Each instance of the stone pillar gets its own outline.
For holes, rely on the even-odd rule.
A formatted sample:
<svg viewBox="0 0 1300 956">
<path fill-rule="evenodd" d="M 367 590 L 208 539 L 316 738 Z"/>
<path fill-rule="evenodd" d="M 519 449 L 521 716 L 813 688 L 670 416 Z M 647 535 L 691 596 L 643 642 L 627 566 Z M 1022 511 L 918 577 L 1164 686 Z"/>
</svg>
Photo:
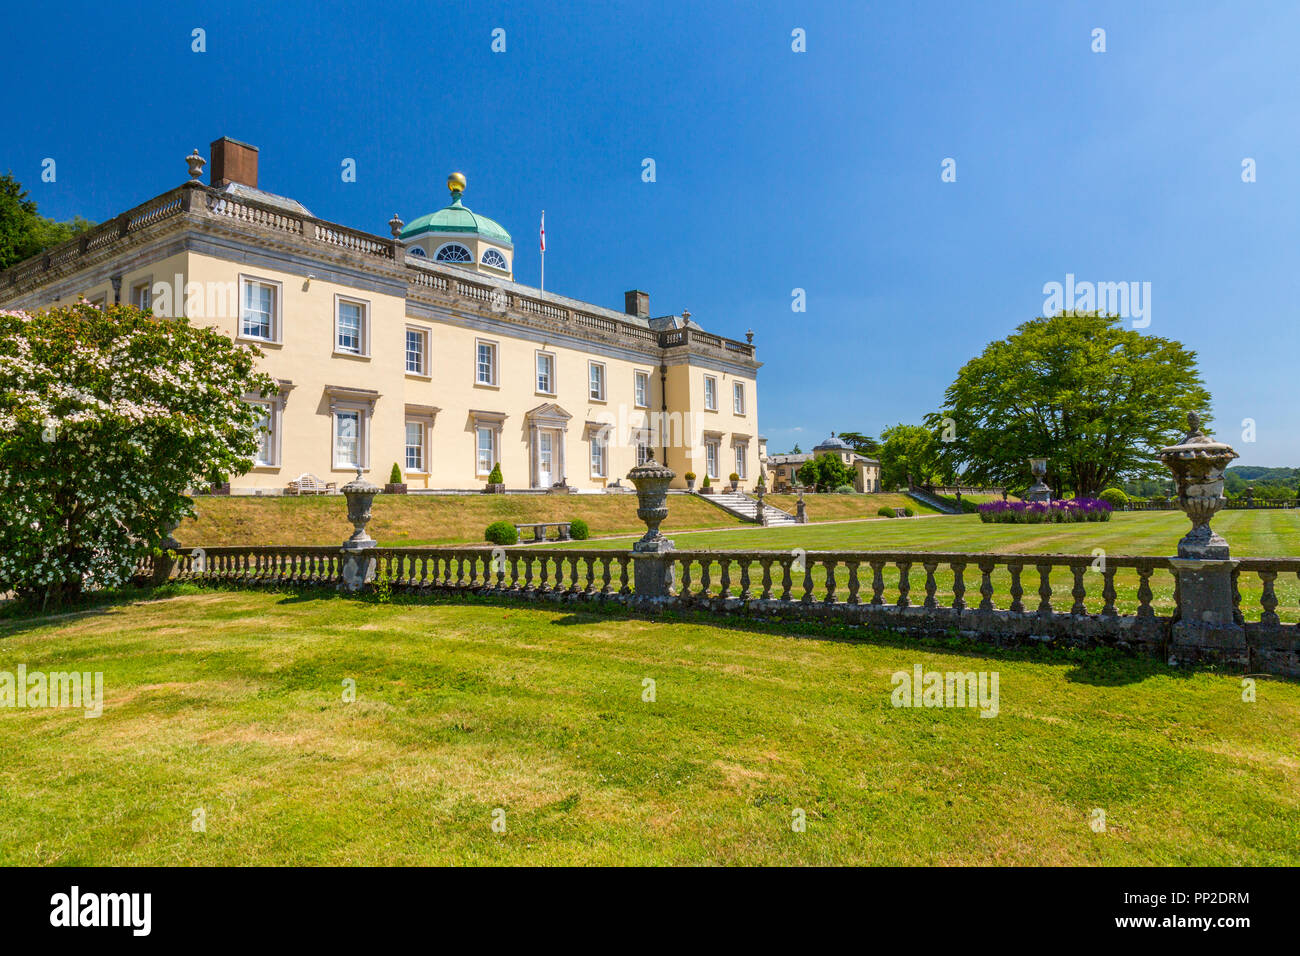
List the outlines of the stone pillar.
<svg viewBox="0 0 1300 956">
<path fill-rule="evenodd" d="M 558 444 L 558 466 L 560 483 L 564 484 L 567 488 L 567 461 L 566 456 L 567 434 L 567 427 L 564 427 L 556 431 Z"/>
<path fill-rule="evenodd" d="M 350 592 L 359 591 L 376 578 L 377 561 L 372 552 L 377 543 L 366 533 L 366 527 L 371 517 L 371 506 L 379 488 L 364 479 L 359 467 L 356 478 L 344 485 L 341 490 L 347 501 L 348 509 L 348 520 L 354 525 L 354 532 L 342 545 L 341 589 Z"/>
<path fill-rule="evenodd" d="M 540 473 L 540 457 L 539 434 L 538 426 L 534 423 L 530 425 L 530 487 L 541 488 Z"/>
<path fill-rule="evenodd" d="M 806 507 L 803 496 L 803 491 L 800 489 L 796 507 L 796 523 L 803 524 L 807 523 Z"/>
<path fill-rule="evenodd" d="M 759 479 L 756 488 L 756 499 L 757 503 L 756 512 L 756 517 L 757 523 L 761 526 L 767 526 L 768 522 L 765 510 L 764 499 L 766 487 L 762 472 L 760 471 Z"/>
<path fill-rule="evenodd" d="M 1209 527 L 1211 519 L 1226 503 L 1223 475 L 1228 463 L 1239 456 L 1230 446 L 1204 436 L 1196 413 L 1189 413 L 1189 433 L 1179 444 L 1161 449 L 1158 455 L 1175 476 L 1179 505 L 1194 525 L 1178 545 L 1178 557 L 1169 559 L 1178 579 L 1179 615 L 1173 630 L 1170 651 L 1170 663 L 1191 663 L 1208 662 L 1246 666 L 1249 660 L 1244 628 L 1234 617 L 1232 574 L 1237 562 L 1230 558 L 1228 543 Z"/>
<path fill-rule="evenodd" d="M 658 527 L 667 516 L 667 489 L 675 475 L 673 471 L 652 460 L 632 469 L 627 476 L 636 487 L 638 499 L 637 516 L 647 524 L 647 533 L 632 546 L 634 578 L 634 601 L 639 604 L 662 603 L 670 598 L 674 580 L 672 555 L 673 542 L 663 536 Z"/>
</svg>

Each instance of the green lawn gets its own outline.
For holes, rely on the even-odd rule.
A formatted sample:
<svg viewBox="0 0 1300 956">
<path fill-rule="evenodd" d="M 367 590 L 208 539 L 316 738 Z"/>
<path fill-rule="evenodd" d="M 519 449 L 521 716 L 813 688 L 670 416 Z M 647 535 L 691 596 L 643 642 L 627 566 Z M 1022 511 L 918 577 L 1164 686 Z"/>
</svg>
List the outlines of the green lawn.
<svg viewBox="0 0 1300 956">
<path fill-rule="evenodd" d="M 593 536 L 625 534 L 645 529 L 636 515 L 637 500 L 634 494 L 534 495 L 380 495 L 374 500 L 369 533 L 383 546 L 433 546 L 483 542 L 486 525 L 499 520 L 516 523 L 568 521 L 578 517 L 586 521 Z M 336 545 L 351 533 L 344 499 L 336 495 L 301 497 L 264 496 L 196 497 L 197 518 L 184 521 L 174 534 L 185 546 Z M 860 495 L 806 495 L 807 516 L 814 522 L 877 517 L 880 506 L 911 507 L 919 513 L 937 513 L 900 494 Z M 699 496 L 673 494 L 670 498 L 670 515 L 664 526 L 668 531 L 742 527 L 740 520 Z M 768 496 L 773 504 L 794 513 L 797 496 Z"/>
<path fill-rule="evenodd" d="M 485 527 L 499 519 L 515 523 L 567 521 L 579 517 L 587 521 L 592 535 L 628 533 L 645 526 L 636 516 L 637 499 L 631 494 L 567 495 L 380 495 L 374 500 L 369 533 L 383 546 L 430 546 L 483 542 Z M 197 519 L 185 520 L 175 533 L 184 546 L 337 545 L 351 533 L 345 498 L 335 495 L 303 497 L 196 497 Z M 739 520 L 712 504 L 690 495 L 673 495 L 669 528 L 680 529 L 738 526 Z"/>
<path fill-rule="evenodd" d="M 763 528 L 748 526 L 710 532 L 669 532 L 679 549 L 745 549 L 784 550 L 796 547 L 820 550 L 988 551 L 1002 553 L 1056 553 L 1089 554 L 1097 547 L 1117 555 L 1175 555 L 1178 541 L 1191 527 L 1182 512 L 1119 512 L 1108 522 L 1033 525 L 982 523 L 977 515 L 956 515 L 931 518 L 902 518 L 830 524 Z M 1223 511 L 1213 519 L 1213 527 L 1229 541 L 1234 557 L 1300 555 L 1300 511 L 1294 510 Z M 627 547 L 627 541 L 588 542 L 592 547 Z"/>
<path fill-rule="evenodd" d="M 0 620 L 0 670 L 103 670 L 105 714 L 0 708 L 0 863 L 17 864 L 807 863 L 1300 865 L 1300 684 L 1261 679 L 1255 703 L 1243 703 L 1241 677 L 1171 671 L 1158 663 L 1101 652 L 997 652 L 875 636 L 870 643 L 784 634 L 773 625 L 740 629 L 698 620 L 649 621 L 556 607 L 473 603 L 376 604 L 327 596 L 178 590 L 176 596 L 33 620 Z M 971 710 L 893 708 L 891 674 L 917 664 L 928 670 L 999 672 L 999 715 L 985 720 Z M 496 809 L 505 810 L 506 833 L 491 830 Z M 356 681 L 356 702 L 341 700 L 346 679 Z M 645 679 L 656 681 L 656 701 L 642 701 Z M 193 812 L 206 813 L 206 833 L 192 831 Z M 1094 809 L 1105 811 L 1106 831 L 1093 832 Z M 790 828 L 797 810 L 806 813 L 806 833 Z"/>
<path fill-rule="evenodd" d="M 943 513 L 902 493 L 841 494 L 831 493 L 806 493 L 804 497 L 806 516 L 810 522 L 837 521 L 871 518 L 876 520 L 882 507 L 895 508 L 910 508 L 917 514 L 938 514 Z M 772 494 L 765 497 L 766 502 L 791 514 L 796 514 L 798 498 L 797 494 Z M 670 498 L 670 512 L 673 502 Z"/>
</svg>

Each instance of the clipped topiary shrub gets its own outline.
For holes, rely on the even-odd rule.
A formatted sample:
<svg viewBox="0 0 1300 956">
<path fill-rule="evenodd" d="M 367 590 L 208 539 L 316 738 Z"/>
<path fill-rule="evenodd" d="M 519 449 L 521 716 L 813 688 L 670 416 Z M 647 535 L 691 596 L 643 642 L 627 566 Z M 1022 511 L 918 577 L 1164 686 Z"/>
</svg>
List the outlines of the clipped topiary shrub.
<svg viewBox="0 0 1300 956">
<path fill-rule="evenodd" d="M 394 485 L 402 483 L 402 475 L 401 470 L 398 464 L 394 463 L 390 472 L 389 483 Z"/>
<path fill-rule="evenodd" d="M 575 518 L 570 521 L 570 536 L 575 540 L 586 540 L 589 536 L 589 528 L 587 524 L 583 519 Z"/>
<path fill-rule="evenodd" d="M 491 523 L 485 530 L 485 540 L 498 545 L 515 545 L 518 541 L 518 533 L 513 524 L 504 520 Z"/>
<path fill-rule="evenodd" d="M 878 509 L 878 515 L 882 517 L 890 518 L 894 517 L 894 510 L 890 507 L 883 507 Z"/>
<path fill-rule="evenodd" d="M 916 516 L 914 509 L 909 506 L 904 508 L 904 515 L 908 517 Z"/>
<path fill-rule="evenodd" d="M 834 489 L 835 493 L 840 494 L 853 494 L 856 490 L 853 485 L 847 484 L 843 484 Z"/>
<path fill-rule="evenodd" d="M 489 476 L 488 483 L 494 485 L 499 485 L 504 483 L 500 464 L 498 461 L 494 466 Z"/>
<path fill-rule="evenodd" d="M 1129 500 L 1128 495 L 1121 489 L 1112 487 L 1104 490 L 1099 494 L 1099 499 L 1105 501 L 1116 508 L 1121 508 L 1128 504 Z"/>
</svg>

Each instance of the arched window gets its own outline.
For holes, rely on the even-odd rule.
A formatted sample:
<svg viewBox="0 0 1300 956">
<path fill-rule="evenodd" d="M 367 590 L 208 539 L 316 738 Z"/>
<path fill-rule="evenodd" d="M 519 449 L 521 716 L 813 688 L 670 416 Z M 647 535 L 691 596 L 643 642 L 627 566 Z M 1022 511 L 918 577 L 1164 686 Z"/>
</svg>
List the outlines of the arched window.
<svg viewBox="0 0 1300 956">
<path fill-rule="evenodd" d="M 427 257 L 425 250 L 421 247 L 416 246 L 409 248 L 408 253 L 419 257 Z"/>
<path fill-rule="evenodd" d="M 440 248 L 435 256 L 437 262 L 472 263 L 474 259 L 468 249 L 460 244 L 450 243 Z"/>
<path fill-rule="evenodd" d="M 489 248 L 484 253 L 481 260 L 482 264 L 503 270 L 509 270 L 508 262 L 502 253 L 495 249 Z"/>
</svg>

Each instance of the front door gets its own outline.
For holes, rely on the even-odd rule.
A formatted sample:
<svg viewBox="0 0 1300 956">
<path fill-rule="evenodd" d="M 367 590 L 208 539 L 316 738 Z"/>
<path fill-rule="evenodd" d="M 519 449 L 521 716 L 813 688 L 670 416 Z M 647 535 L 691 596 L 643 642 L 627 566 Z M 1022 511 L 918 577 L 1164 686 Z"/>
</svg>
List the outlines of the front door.
<svg viewBox="0 0 1300 956">
<path fill-rule="evenodd" d="M 539 487 L 545 489 L 551 488 L 553 481 L 553 434 L 548 431 L 543 431 L 538 434 L 539 446 L 538 458 L 539 482 Z"/>
</svg>

